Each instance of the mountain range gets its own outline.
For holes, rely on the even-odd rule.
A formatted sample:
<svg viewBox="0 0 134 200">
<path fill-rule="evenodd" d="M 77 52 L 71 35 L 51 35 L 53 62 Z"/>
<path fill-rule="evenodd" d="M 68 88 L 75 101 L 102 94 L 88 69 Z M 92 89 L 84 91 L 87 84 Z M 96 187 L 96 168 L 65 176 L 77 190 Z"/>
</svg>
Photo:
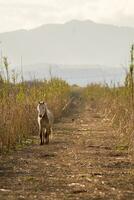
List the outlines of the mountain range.
<svg viewBox="0 0 134 200">
<path fill-rule="evenodd" d="M 121 27 L 110 25 L 103 24 L 99 24 L 89 20 L 83 21 L 76 20 L 72 20 L 64 24 L 51 24 L 43 25 L 39 27 L 29 30 L 20 30 L 9 32 L 4 33 L 0 33 L 0 40 L 2 43 L 2 47 L 3 55 L 7 56 L 11 64 L 15 66 L 20 66 L 20 59 L 22 55 L 22 57 L 24 68 L 31 69 L 31 66 L 39 68 L 40 64 L 45 66 L 45 63 L 52 65 L 56 65 L 69 66 L 69 65 L 77 67 L 78 66 L 90 66 L 94 65 L 109 66 L 116 66 L 125 65 L 128 60 L 130 46 L 134 40 L 134 28 L 128 27 Z"/>
</svg>

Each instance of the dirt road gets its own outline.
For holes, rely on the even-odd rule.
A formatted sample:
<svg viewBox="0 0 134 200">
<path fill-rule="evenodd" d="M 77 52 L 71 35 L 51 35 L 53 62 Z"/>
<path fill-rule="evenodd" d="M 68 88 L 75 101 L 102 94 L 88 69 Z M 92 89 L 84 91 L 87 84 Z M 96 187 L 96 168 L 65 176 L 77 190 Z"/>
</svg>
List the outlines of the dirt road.
<svg viewBox="0 0 134 200">
<path fill-rule="evenodd" d="M 49 145 L 39 146 L 39 137 L 35 137 L 34 144 L 6 156 L 2 156 L 0 160 L 0 200 L 8 200 L 17 199 L 21 200 L 25 199 L 32 200 L 36 199 L 39 200 L 73 200 L 77 199 L 86 200 L 94 199 L 115 200 L 119 199 L 124 200 L 134 199 L 134 166 L 131 162 L 127 152 L 117 151 L 115 147 L 115 141 L 113 128 L 109 126 L 109 122 L 104 120 L 103 117 L 89 106 L 85 106 L 84 108 L 79 110 L 73 114 L 73 116 L 62 118 L 60 122 L 56 124 L 53 138 Z"/>
</svg>

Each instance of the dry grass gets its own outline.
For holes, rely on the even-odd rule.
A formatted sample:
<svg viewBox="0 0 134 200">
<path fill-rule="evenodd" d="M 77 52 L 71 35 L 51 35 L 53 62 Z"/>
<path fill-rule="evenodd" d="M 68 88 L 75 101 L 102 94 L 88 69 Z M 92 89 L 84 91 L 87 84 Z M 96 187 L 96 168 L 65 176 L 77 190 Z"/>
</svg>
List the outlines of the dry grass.
<svg viewBox="0 0 134 200">
<path fill-rule="evenodd" d="M 103 86 L 95 84 L 93 85 L 89 85 L 85 90 L 85 95 L 89 102 L 90 101 L 91 106 L 94 106 L 97 110 L 101 111 L 105 118 L 109 120 L 111 125 L 115 128 L 116 132 L 117 144 L 117 148 L 120 149 L 127 148 L 130 153 L 134 154 L 134 144 L 133 140 L 134 136 L 134 109 L 132 100 L 131 95 L 131 91 L 126 87 L 117 87 L 111 88 L 106 85 L 107 86 Z"/>
<path fill-rule="evenodd" d="M 0 122 L 0 152 L 4 152 L 16 146 L 16 144 L 21 143 L 27 138 L 31 135 L 38 135 L 37 122 L 37 114 L 36 110 L 37 104 L 39 100 L 43 100 L 47 102 L 49 107 L 53 112 L 56 119 L 61 116 L 63 108 L 69 100 L 70 96 L 70 86 L 64 81 L 53 77 L 50 81 L 46 81 L 40 82 L 39 81 L 19 83 L 20 84 L 12 84 L 6 81 L 1 80 L 0 87 L 0 117 L 1 115 Z"/>
</svg>

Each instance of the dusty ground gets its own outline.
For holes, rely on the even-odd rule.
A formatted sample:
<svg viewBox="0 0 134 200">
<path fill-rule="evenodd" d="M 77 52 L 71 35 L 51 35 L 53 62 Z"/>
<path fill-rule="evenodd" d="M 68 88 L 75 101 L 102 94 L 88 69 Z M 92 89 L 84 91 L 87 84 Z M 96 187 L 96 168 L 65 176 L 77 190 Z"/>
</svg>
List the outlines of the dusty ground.
<svg viewBox="0 0 134 200">
<path fill-rule="evenodd" d="M 116 150 L 115 145 L 114 131 L 109 125 L 108 121 L 105 121 L 102 116 L 89 106 L 85 106 L 83 110 L 80 109 L 71 116 L 62 118 L 60 122 L 55 125 L 55 131 L 53 139 L 49 145 L 39 146 L 39 137 L 35 137 L 35 143 L 18 151 L 5 156 L 2 156 L 0 160 L 0 200 L 8 200 L 17 199 L 21 200 L 25 199 L 32 200 L 36 199 L 41 200 L 73 200 L 75 199 L 88 200 L 92 199 L 119 200 L 117 199 L 126 200 L 134 199 L 134 165 L 132 164 L 126 151 L 121 152 Z"/>
</svg>

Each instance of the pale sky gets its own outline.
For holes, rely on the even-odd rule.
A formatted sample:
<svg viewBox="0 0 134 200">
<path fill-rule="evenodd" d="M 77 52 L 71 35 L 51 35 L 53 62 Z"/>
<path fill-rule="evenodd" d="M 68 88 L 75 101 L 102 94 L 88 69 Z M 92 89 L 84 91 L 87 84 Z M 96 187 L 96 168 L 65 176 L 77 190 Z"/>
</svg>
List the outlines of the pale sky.
<svg viewBox="0 0 134 200">
<path fill-rule="evenodd" d="M 63 23 L 73 19 L 84 20 L 90 19 L 96 22 L 101 23 L 112 24 L 120 26 L 129 26 L 134 27 L 134 0 L 0 0 L 0 32 L 10 31 L 18 29 L 30 29 L 39 26 L 43 24 L 54 23 Z"/>
</svg>

